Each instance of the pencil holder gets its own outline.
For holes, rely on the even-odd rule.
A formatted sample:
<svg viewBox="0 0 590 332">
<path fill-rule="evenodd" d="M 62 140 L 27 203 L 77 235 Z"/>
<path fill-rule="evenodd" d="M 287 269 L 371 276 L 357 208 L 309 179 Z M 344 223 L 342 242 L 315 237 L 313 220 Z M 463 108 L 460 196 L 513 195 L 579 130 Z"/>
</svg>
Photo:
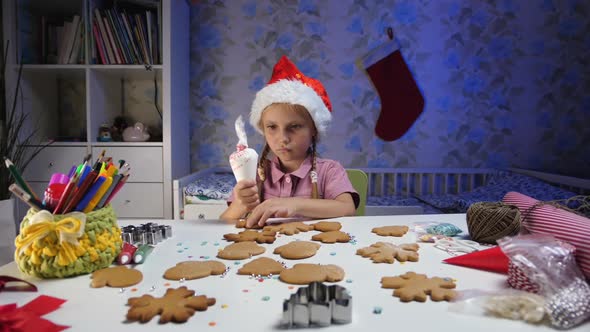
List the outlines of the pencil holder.
<svg viewBox="0 0 590 332">
<path fill-rule="evenodd" d="M 20 233 L 15 240 L 15 260 L 21 272 L 43 278 L 61 278 L 90 273 L 96 270 L 107 267 L 115 260 L 122 247 L 121 230 L 117 224 L 117 218 L 111 206 L 107 205 L 103 208 L 88 213 L 74 212 L 63 215 L 54 215 L 45 210 L 29 209 L 20 226 Z"/>
</svg>

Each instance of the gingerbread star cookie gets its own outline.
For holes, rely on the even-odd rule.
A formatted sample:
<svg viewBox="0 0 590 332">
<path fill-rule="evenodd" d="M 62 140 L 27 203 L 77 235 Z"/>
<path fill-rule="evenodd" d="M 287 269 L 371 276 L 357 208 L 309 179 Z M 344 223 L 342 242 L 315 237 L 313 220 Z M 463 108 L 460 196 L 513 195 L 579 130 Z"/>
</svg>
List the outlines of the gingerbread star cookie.
<svg viewBox="0 0 590 332">
<path fill-rule="evenodd" d="M 205 311 L 210 306 L 215 305 L 216 298 L 209 298 L 204 295 L 194 296 L 195 292 L 184 286 L 177 289 L 167 289 L 164 297 L 156 298 L 150 295 L 144 295 L 140 297 L 129 298 L 127 303 L 130 307 L 126 317 L 129 321 L 138 321 L 145 323 L 149 321 L 158 314 L 160 315 L 159 323 L 162 324 L 170 322 L 183 323 L 187 321 L 196 311 Z"/>
<path fill-rule="evenodd" d="M 442 278 L 438 277 L 428 278 L 423 274 L 417 274 L 413 272 L 408 272 L 402 275 L 394 277 L 383 277 L 381 280 L 382 288 L 395 289 L 393 296 L 399 297 L 402 302 L 416 301 L 421 302 L 425 302 L 428 296 L 434 301 L 451 300 L 458 294 L 451 289 L 456 287 L 455 283 L 449 278 Z"/>
<path fill-rule="evenodd" d="M 246 241 L 242 242 L 236 242 L 229 245 L 224 248 L 218 252 L 217 257 L 219 258 L 231 260 L 237 260 L 249 258 L 252 256 L 261 254 L 265 252 L 265 248 L 257 244 L 253 241 Z"/>
<path fill-rule="evenodd" d="M 255 230 L 249 230 L 249 229 L 235 234 L 225 234 L 224 237 L 226 240 L 236 242 L 255 241 L 261 244 L 264 243 L 273 243 L 276 239 L 276 232 L 264 231 L 259 232 Z"/>
<path fill-rule="evenodd" d="M 339 222 L 320 221 L 311 225 L 314 227 L 314 230 L 322 232 L 337 231 L 341 229 L 342 227 L 341 223 Z"/>
<path fill-rule="evenodd" d="M 138 284 L 143 278 L 143 274 L 138 270 L 132 268 L 128 268 L 124 266 L 118 266 L 114 267 L 110 267 L 98 270 L 92 273 L 91 278 L 92 278 L 91 287 L 98 288 L 106 286 L 113 287 L 127 287 Z"/>
<path fill-rule="evenodd" d="M 317 241 L 319 241 L 325 243 L 334 243 L 338 242 L 343 243 L 349 242 L 351 238 L 348 234 L 340 231 L 330 231 L 326 232 L 323 232 L 312 236 L 312 240 Z"/>
<path fill-rule="evenodd" d="M 182 279 L 189 280 L 203 278 L 212 275 L 219 275 L 226 271 L 226 266 L 222 262 L 216 261 L 185 261 L 176 264 L 175 266 L 166 270 L 163 277 L 169 280 L 178 280 Z"/>
<path fill-rule="evenodd" d="M 274 254 L 280 254 L 282 258 L 289 259 L 302 259 L 314 256 L 317 252 L 321 245 L 313 242 L 305 241 L 293 241 L 285 245 L 275 248 Z"/>
<path fill-rule="evenodd" d="M 394 263 L 395 259 L 396 259 L 400 262 L 410 261 L 417 262 L 419 258 L 418 249 L 419 249 L 419 245 L 415 243 L 409 244 L 396 245 L 392 243 L 382 242 L 377 242 L 368 247 L 358 249 L 356 253 L 364 257 L 369 257 L 375 263 Z"/>
<path fill-rule="evenodd" d="M 242 267 L 238 270 L 238 274 L 243 275 L 263 275 L 278 274 L 285 269 L 283 265 L 275 260 L 270 258 L 264 257 L 260 257 L 249 262 Z"/>
<path fill-rule="evenodd" d="M 374 233 L 381 236 L 391 236 L 400 237 L 404 235 L 408 232 L 409 228 L 408 226 L 383 226 L 385 227 L 381 227 L 373 228 L 372 231 Z"/>
<path fill-rule="evenodd" d="M 281 234 L 288 235 L 292 235 L 313 230 L 315 228 L 311 225 L 308 225 L 302 222 L 290 222 L 288 223 L 284 223 L 282 224 L 265 226 L 262 230 L 269 232 L 277 232 Z"/>
<path fill-rule="evenodd" d="M 343 269 L 335 265 L 326 265 L 314 264 L 300 263 L 294 265 L 292 268 L 283 270 L 280 274 L 279 279 L 285 283 L 301 285 L 317 281 L 320 282 L 337 282 L 342 280 L 345 274 Z"/>
</svg>

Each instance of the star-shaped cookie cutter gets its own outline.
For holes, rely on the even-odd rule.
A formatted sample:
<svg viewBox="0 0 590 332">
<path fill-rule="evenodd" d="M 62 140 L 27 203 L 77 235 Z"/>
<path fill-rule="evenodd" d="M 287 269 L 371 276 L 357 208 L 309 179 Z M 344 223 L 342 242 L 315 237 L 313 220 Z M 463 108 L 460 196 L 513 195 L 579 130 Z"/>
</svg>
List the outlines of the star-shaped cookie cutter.
<svg viewBox="0 0 590 332">
<path fill-rule="evenodd" d="M 344 287 L 337 285 L 333 285 L 327 286 L 320 282 L 312 282 L 306 287 L 299 288 L 296 293 L 292 294 L 289 299 L 284 300 L 283 305 L 283 312 L 282 325 L 286 327 L 307 327 L 311 325 L 328 326 L 333 323 L 336 324 L 346 324 L 352 322 L 352 298 Z"/>
</svg>

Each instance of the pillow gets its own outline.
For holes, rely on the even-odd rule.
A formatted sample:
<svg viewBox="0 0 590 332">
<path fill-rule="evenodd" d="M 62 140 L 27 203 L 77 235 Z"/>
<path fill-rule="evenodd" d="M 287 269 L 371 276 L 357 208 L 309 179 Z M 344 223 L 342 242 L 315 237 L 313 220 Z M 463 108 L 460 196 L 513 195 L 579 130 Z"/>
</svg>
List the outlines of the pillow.
<svg viewBox="0 0 590 332">
<path fill-rule="evenodd" d="M 502 173 L 492 176 L 486 185 L 478 187 L 470 192 L 463 193 L 458 195 L 453 208 L 460 212 L 466 212 L 470 205 L 477 202 L 488 201 L 500 201 L 508 192 L 513 191 L 527 195 L 539 200 L 546 201 L 560 199 L 566 199 L 576 195 L 576 193 L 572 192 L 556 187 L 538 179 L 521 174 L 511 173 Z"/>
<path fill-rule="evenodd" d="M 517 206 L 519 209 L 523 218 L 522 228 L 531 233 L 536 234 L 545 234 L 552 235 L 556 238 L 567 242 L 576 247 L 576 260 L 580 268 L 586 277 L 590 279 L 590 219 L 551 205 L 541 205 L 531 209 L 539 201 L 530 197 L 517 192 L 508 192 L 503 199 L 504 203 Z"/>
<path fill-rule="evenodd" d="M 425 194 L 421 195 L 414 195 L 415 198 L 446 213 L 457 212 L 454 210 L 454 206 L 457 199 L 457 195 L 448 194 L 450 195 L 438 194 Z"/>
<path fill-rule="evenodd" d="M 214 173 L 198 179 L 188 185 L 184 189 L 185 195 L 190 196 L 199 196 L 217 200 L 227 200 L 232 190 L 236 183 L 235 176 L 231 173 Z"/>
</svg>

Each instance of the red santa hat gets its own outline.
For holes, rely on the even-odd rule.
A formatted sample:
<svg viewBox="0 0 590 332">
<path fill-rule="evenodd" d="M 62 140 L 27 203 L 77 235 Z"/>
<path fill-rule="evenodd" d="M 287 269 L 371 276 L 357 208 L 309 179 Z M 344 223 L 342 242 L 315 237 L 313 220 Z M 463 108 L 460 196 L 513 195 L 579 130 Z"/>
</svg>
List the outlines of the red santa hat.
<svg viewBox="0 0 590 332">
<path fill-rule="evenodd" d="M 282 103 L 297 104 L 306 108 L 313 120 L 320 136 L 324 136 L 331 119 L 332 106 L 326 91 L 322 84 L 317 80 L 306 76 L 284 55 L 274 67 L 272 76 L 266 86 L 257 93 L 251 108 L 250 119 L 250 124 L 262 134 L 262 130 L 259 126 L 262 114 L 265 108 L 274 103 Z"/>
</svg>

